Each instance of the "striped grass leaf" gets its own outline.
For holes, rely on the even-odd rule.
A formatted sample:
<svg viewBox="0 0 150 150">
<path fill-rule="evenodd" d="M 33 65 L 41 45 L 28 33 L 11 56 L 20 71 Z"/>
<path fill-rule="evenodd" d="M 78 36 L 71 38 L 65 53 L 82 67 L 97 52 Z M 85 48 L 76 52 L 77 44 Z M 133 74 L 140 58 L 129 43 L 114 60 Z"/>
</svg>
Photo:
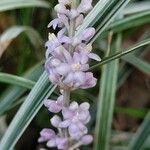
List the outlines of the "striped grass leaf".
<svg viewBox="0 0 150 150">
<path fill-rule="evenodd" d="M 139 128 L 131 141 L 129 145 L 128 150 L 140 150 L 144 147 L 144 143 L 145 144 L 147 140 L 150 135 L 150 126 L 149 128 L 150 122 L 150 111 L 145 118 L 143 122 Z"/>
<path fill-rule="evenodd" d="M 102 34 L 106 29 L 109 25 L 115 18 L 123 9 L 130 1 L 131 0 L 112 0 L 114 1 L 109 1 L 109 2 L 100 13 L 102 13 L 99 16 L 99 18 L 97 22 L 98 23 L 93 26 L 96 28 L 96 33 L 92 39 L 91 38 L 91 42 L 94 42 L 98 37 L 102 35 Z"/>
<path fill-rule="evenodd" d="M 96 29 L 96 33 L 92 40 L 92 42 L 95 41 L 96 38 L 101 35 L 102 32 L 107 28 L 110 23 L 122 9 L 123 8 L 128 4 L 130 0 L 119 0 L 121 1 L 115 0 L 100 0 L 96 5 L 94 8 L 85 19 L 84 23 L 83 24 L 79 29 L 77 33 L 77 35 L 82 31 L 89 26 L 94 26 Z"/>
<path fill-rule="evenodd" d="M 28 37 L 33 45 L 37 48 L 41 46 L 43 41 L 42 40 L 40 36 L 37 31 L 30 27 L 24 26 L 14 26 L 10 28 L 5 31 L 0 37 L 0 57 L 6 49 L 13 40 L 14 39 L 22 33 L 25 33 Z"/>
<path fill-rule="evenodd" d="M 150 10 L 150 2 L 148 1 L 145 1 L 141 2 L 135 2 L 130 4 L 124 9 L 123 14 L 124 15 L 129 15 L 141 12 L 145 11 Z"/>
<path fill-rule="evenodd" d="M 26 92 L 27 92 L 27 88 L 25 88 L 18 86 L 9 86 L 8 89 L 5 90 L 0 97 L 0 115 L 4 115 L 2 114 L 10 107 Z M 38 64 L 30 69 L 30 70 L 25 73 L 23 77 L 24 77 L 31 80 L 35 82 L 36 81 L 37 81 L 39 77 L 42 73 L 43 69 L 41 64 L 42 63 Z"/>
<path fill-rule="evenodd" d="M 124 60 L 132 65 L 144 73 L 150 75 L 150 63 L 149 63 L 144 60 L 133 55 L 127 55 L 123 57 L 123 61 Z"/>
<path fill-rule="evenodd" d="M 143 150 L 149 150 L 150 148 L 150 135 L 144 144 L 144 146 Z"/>
<path fill-rule="evenodd" d="M 94 149 L 97 150 L 108 150 L 109 148 L 109 141 L 111 133 L 111 126 L 114 108 L 115 97 L 116 93 L 117 85 L 118 72 L 119 68 L 119 60 L 117 59 L 113 61 L 102 66 L 102 71 L 100 83 L 100 94 L 98 99 L 97 112 L 96 124 L 95 133 L 95 140 Z M 115 40 L 115 45 L 113 49 L 112 53 L 116 53 L 120 48 L 122 36 L 120 33 Z"/>
<path fill-rule="evenodd" d="M 35 82 L 25 78 L 14 75 L 8 74 L 9 73 L 4 73 L 0 72 L 0 82 L 11 84 L 17 85 L 28 89 L 32 89 L 32 88 L 35 84 Z"/>
<path fill-rule="evenodd" d="M 91 70 L 95 68 L 99 67 L 113 60 L 117 59 L 130 53 L 138 49 L 139 48 L 150 44 L 150 39 L 146 39 L 146 40 L 141 41 L 137 43 L 131 47 L 125 50 L 121 50 L 123 51 L 119 50 L 122 52 L 119 52 L 108 57 L 106 57 L 99 63 L 91 67 L 90 70 Z"/>
<path fill-rule="evenodd" d="M 132 28 L 143 25 L 147 23 L 150 23 L 150 10 L 146 11 L 145 11 L 141 13 L 132 15 L 128 17 L 123 18 L 115 21 L 110 24 L 106 30 L 106 32 L 105 30 L 102 34 L 102 38 L 105 34 L 106 36 L 110 30 L 114 32 L 115 33 L 120 32 L 126 30 L 130 28 Z"/>
<path fill-rule="evenodd" d="M 133 67 L 130 65 L 128 65 L 125 61 L 124 63 L 120 69 L 119 74 L 118 80 L 118 84 L 117 85 L 119 89 L 121 86 L 126 80 L 132 72 L 133 71 Z M 139 48 L 131 54 L 129 55 L 133 55 L 137 57 L 137 55 L 140 59 L 141 58 L 149 51 L 149 45 L 145 45 L 147 46 L 143 46 Z M 140 37 L 139 41 L 141 41 L 145 39 L 149 38 L 149 31 L 147 31 Z"/>
<path fill-rule="evenodd" d="M 0 145 L 2 150 L 6 150 L 10 149 L 11 150 L 14 146 L 24 131 L 34 117 L 42 106 L 43 104 L 43 100 L 51 95 L 55 88 L 53 85 L 49 84 L 49 81 L 46 72 L 44 72 L 39 79 L 33 88 L 23 104 L 22 105 L 13 119 L 6 132 L 2 138 Z"/>
<path fill-rule="evenodd" d="M 0 0 L 0 12 L 5 11 L 16 9 L 20 8 L 31 7 L 38 7 L 49 8 L 49 3 L 45 1 L 39 0 Z"/>
<path fill-rule="evenodd" d="M 100 19 L 101 13 L 102 11 L 110 1 L 111 0 L 99 0 L 95 6 L 93 10 L 92 8 L 92 10 L 86 17 L 82 25 L 77 32 L 77 34 L 78 34 L 88 27 L 91 26 L 93 26 L 95 23 L 96 22 Z"/>
</svg>

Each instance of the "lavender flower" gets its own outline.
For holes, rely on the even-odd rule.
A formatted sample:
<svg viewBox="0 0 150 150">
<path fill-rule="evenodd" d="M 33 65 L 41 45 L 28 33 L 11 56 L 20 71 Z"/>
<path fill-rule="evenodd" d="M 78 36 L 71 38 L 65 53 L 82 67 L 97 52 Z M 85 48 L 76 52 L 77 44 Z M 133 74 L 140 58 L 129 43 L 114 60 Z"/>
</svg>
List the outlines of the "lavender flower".
<svg viewBox="0 0 150 150">
<path fill-rule="evenodd" d="M 88 130 L 86 126 L 89 121 L 91 117 L 89 112 L 90 104 L 86 102 L 79 104 L 76 101 L 70 102 L 70 91 L 78 89 L 85 89 L 93 87 L 96 85 L 97 79 L 93 77 L 93 73 L 88 71 L 89 69 L 89 60 L 92 59 L 97 61 L 101 61 L 100 57 L 92 52 L 92 44 L 89 42 L 95 33 L 95 29 L 91 27 L 86 29 L 78 35 L 76 35 L 76 31 L 81 24 L 83 23 L 84 17 L 92 8 L 92 0 L 81 0 L 78 6 L 76 0 L 58 0 L 59 3 L 54 8 L 57 13 L 57 18 L 53 20 L 49 23 L 48 28 L 52 27 L 53 29 L 60 28 L 60 30 L 56 35 L 53 33 L 49 33 L 48 40 L 45 45 L 47 49 L 45 54 L 46 60 L 45 65 L 45 69 L 47 72 L 50 81 L 58 86 L 62 94 L 55 100 L 48 99 L 44 101 L 44 104 L 50 112 L 55 114 L 50 120 L 52 126 L 56 128 L 57 132 L 46 128 L 41 131 L 40 134 L 39 142 L 47 142 L 47 147 L 56 147 L 63 150 L 71 150 L 78 149 L 82 145 L 86 145 L 90 144 L 93 140 L 92 136 L 88 134 Z"/>
<path fill-rule="evenodd" d="M 47 142 L 47 146 L 50 147 L 56 147 L 59 149 L 65 150 L 69 149 L 69 143 L 72 143 L 72 146 L 76 145 L 76 144 L 80 146 L 82 145 L 86 145 L 90 144 L 93 140 L 92 136 L 91 135 L 87 135 L 88 131 L 87 127 L 85 126 L 89 121 L 91 117 L 89 111 L 89 107 L 90 107 L 89 103 L 85 102 L 79 105 L 77 102 L 73 102 L 68 106 L 70 107 L 66 107 L 64 104 L 61 109 L 62 114 L 62 118 L 57 115 L 53 116 L 50 120 L 51 124 L 58 130 L 58 133 L 50 129 L 44 128 L 40 133 L 40 138 L 37 140 L 40 142 Z M 53 100 L 46 100 L 44 103 L 47 108 L 48 108 L 50 112 L 59 112 L 53 110 L 59 110 L 57 109 L 53 109 L 51 105 L 53 105 Z M 55 105 L 57 105 L 59 109 L 59 106 L 57 104 L 60 100 L 62 97 L 61 95 L 56 102 L 55 100 Z M 63 131 L 67 131 L 68 132 L 63 132 Z M 68 134 L 67 138 L 66 135 L 66 134 Z"/>
</svg>

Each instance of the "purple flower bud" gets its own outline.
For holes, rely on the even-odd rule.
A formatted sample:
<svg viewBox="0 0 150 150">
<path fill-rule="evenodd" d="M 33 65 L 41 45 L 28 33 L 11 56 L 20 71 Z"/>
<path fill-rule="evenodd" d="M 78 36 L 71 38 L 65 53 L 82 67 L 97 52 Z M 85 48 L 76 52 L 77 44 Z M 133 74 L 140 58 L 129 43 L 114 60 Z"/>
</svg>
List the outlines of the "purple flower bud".
<svg viewBox="0 0 150 150">
<path fill-rule="evenodd" d="M 68 11 L 64 5 L 62 4 L 57 4 L 54 9 L 55 9 L 56 12 L 60 14 L 67 14 L 68 12 Z"/>
<path fill-rule="evenodd" d="M 80 140 L 80 141 L 83 145 L 87 145 L 91 143 L 92 143 L 93 139 L 94 138 L 90 135 L 87 135 L 83 136 Z"/>
<path fill-rule="evenodd" d="M 52 139 L 47 142 L 47 146 L 50 147 L 56 147 L 57 146 L 56 143 L 56 139 L 54 138 Z"/>
<path fill-rule="evenodd" d="M 58 128 L 60 123 L 61 123 L 62 120 L 61 119 L 59 116 L 56 115 L 52 117 L 50 121 L 51 121 L 51 123 L 54 127 Z"/>
<path fill-rule="evenodd" d="M 62 111 L 63 118 L 65 119 L 69 119 L 73 117 L 74 116 L 74 112 L 73 112 L 67 108 L 64 108 Z"/>
<path fill-rule="evenodd" d="M 53 100 L 45 100 L 44 103 L 45 107 L 47 107 L 50 112 L 57 113 L 61 111 L 63 107 L 64 103 L 63 100 L 63 96 L 62 95 L 58 97 L 57 101 Z"/>
<path fill-rule="evenodd" d="M 87 128 L 84 126 L 85 127 L 81 126 L 83 127 L 76 125 L 78 124 L 74 124 L 72 123 L 69 127 L 68 129 L 69 133 L 70 136 L 74 139 L 79 140 L 83 135 L 87 133 Z"/>
<path fill-rule="evenodd" d="M 77 17 L 78 15 L 79 17 L 79 12 L 75 9 L 71 9 L 68 15 L 70 18 L 71 19 L 73 19 Z"/>
<path fill-rule="evenodd" d="M 68 139 L 66 138 L 58 138 L 60 137 L 56 138 L 56 142 L 57 148 L 61 150 L 65 150 L 68 149 Z"/>
<path fill-rule="evenodd" d="M 71 103 L 69 107 L 69 110 L 74 111 L 76 111 L 77 110 L 79 106 L 77 102 L 76 103 L 75 101 Z"/>
<path fill-rule="evenodd" d="M 95 29 L 91 27 L 86 29 L 85 29 L 81 35 L 82 38 L 80 39 L 84 41 L 88 41 L 93 37 L 95 33 Z"/>
<path fill-rule="evenodd" d="M 49 140 L 55 137 L 55 132 L 53 130 L 47 128 L 43 129 L 40 133 L 40 139 L 39 137 L 38 142 L 44 142 Z"/>
<path fill-rule="evenodd" d="M 85 77 L 85 81 L 83 85 L 80 86 L 80 88 L 85 89 L 93 87 L 96 85 L 97 79 L 93 77 L 93 73 L 89 72 L 87 72 Z"/>
<path fill-rule="evenodd" d="M 92 0 L 81 0 L 81 2 L 77 9 L 78 11 L 82 13 L 86 13 L 90 11 L 92 8 Z"/>
<path fill-rule="evenodd" d="M 86 29 L 78 36 L 75 36 L 72 41 L 72 45 L 75 47 L 79 45 L 79 44 L 86 43 L 93 37 L 95 33 L 95 29 L 91 27 Z"/>
<path fill-rule="evenodd" d="M 80 108 L 83 110 L 88 110 L 90 108 L 90 104 L 87 102 L 83 102 L 85 103 L 80 104 Z"/>
<path fill-rule="evenodd" d="M 71 124 L 71 120 L 68 119 L 68 120 L 63 121 L 59 123 L 59 128 L 66 128 Z"/>
<path fill-rule="evenodd" d="M 57 113 L 61 111 L 62 107 L 57 104 L 56 101 L 46 100 L 45 102 L 44 100 L 44 105 L 47 107 L 50 112 Z"/>
<path fill-rule="evenodd" d="M 75 24 L 76 28 L 83 23 L 84 17 L 81 13 L 76 19 L 76 26 Z"/>
</svg>

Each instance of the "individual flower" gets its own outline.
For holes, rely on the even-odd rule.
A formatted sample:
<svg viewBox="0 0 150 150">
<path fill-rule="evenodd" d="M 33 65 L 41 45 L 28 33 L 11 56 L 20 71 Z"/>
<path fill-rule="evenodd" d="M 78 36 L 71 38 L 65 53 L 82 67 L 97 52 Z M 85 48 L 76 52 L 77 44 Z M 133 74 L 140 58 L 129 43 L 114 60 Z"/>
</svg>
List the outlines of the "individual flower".
<svg viewBox="0 0 150 150">
<path fill-rule="evenodd" d="M 80 140 L 80 141 L 83 145 L 87 145 L 91 143 L 93 141 L 93 137 L 90 135 L 87 135 L 83 136 Z"/>
<path fill-rule="evenodd" d="M 92 5 L 92 0 L 81 0 L 81 2 L 77 9 L 79 11 L 77 12 L 83 13 L 87 13 L 93 8 Z"/>
<path fill-rule="evenodd" d="M 61 44 L 69 44 L 71 40 L 70 39 L 70 38 L 64 35 L 65 31 L 65 29 L 63 29 L 59 31 L 57 35 L 57 38 L 53 33 L 49 33 L 49 39 L 46 43 L 45 45 L 47 48 L 45 56 L 46 56 L 46 59 L 48 59 L 50 54 L 58 47 L 63 45 Z"/>
<path fill-rule="evenodd" d="M 45 107 L 47 107 L 50 112 L 57 113 L 61 111 L 64 105 L 64 103 L 63 96 L 62 95 L 58 97 L 57 100 L 45 100 L 44 103 Z"/>
<path fill-rule="evenodd" d="M 87 45 L 83 43 L 81 44 L 80 44 L 77 46 L 75 51 L 79 52 L 79 54 L 80 52 L 83 57 L 84 55 L 84 58 L 83 58 L 86 63 L 89 59 L 97 60 L 95 61 L 101 61 L 101 59 L 97 54 L 93 53 L 92 52 L 92 45 L 90 44 Z"/>
<path fill-rule="evenodd" d="M 86 29 L 82 32 L 82 33 L 77 36 L 74 37 L 72 41 L 72 45 L 75 46 L 79 45 L 78 44 L 90 42 L 88 41 L 93 37 L 95 33 L 95 29 L 91 27 L 90 27 Z"/>
<path fill-rule="evenodd" d="M 58 14 L 57 16 L 59 17 L 53 20 L 48 24 L 48 28 L 50 28 L 52 26 L 55 31 L 56 27 L 63 28 L 64 27 L 68 29 L 69 31 L 69 20 L 67 16 L 63 14 Z"/>
<path fill-rule="evenodd" d="M 69 134 L 71 137 L 72 138 L 77 140 L 81 138 L 83 135 L 87 134 L 88 131 L 85 125 L 88 123 L 91 117 L 90 118 L 89 107 L 90 105 L 86 102 L 79 105 L 78 104 L 77 102 L 72 102 L 69 107 L 65 108 L 62 109 L 62 113 L 64 121 L 60 122 L 59 123 L 58 127 L 62 128 L 66 128 L 68 127 Z"/>
<path fill-rule="evenodd" d="M 39 137 L 38 142 L 42 142 L 49 141 L 55 137 L 56 135 L 54 131 L 50 129 L 46 128 L 44 129 L 40 132 L 40 139 Z"/>
</svg>

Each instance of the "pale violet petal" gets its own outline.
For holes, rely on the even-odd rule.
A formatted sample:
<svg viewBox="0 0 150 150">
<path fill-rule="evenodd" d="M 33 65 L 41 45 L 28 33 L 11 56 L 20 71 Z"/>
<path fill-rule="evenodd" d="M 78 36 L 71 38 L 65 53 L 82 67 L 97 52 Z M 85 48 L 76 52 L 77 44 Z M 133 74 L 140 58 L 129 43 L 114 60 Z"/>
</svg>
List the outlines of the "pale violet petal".
<svg viewBox="0 0 150 150">
<path fill-rule="evenodd" d="M 61 119 L 58 115 L 53 116 L 50 120 L 51 124 L 55 127 L 58 128 L 60 123 L 61 123 L 62 120 Z"/>
<path fill-rule="evenodd" d="M 101 61 L 101 59 L 98 55 L 93 53 L 90 53 L 88 54 L 89 58 L 93 59 L 97 61 Z"/>
<path fill-rule="evenodd" d="M 92 143 L 93 139 L 94 138 L 90 135 L 87 135 L 83 136 L 80 140 L 80 141 L 83 145 L 87 145 L 91 143 Z"/>
<path fill-rule="evenodd" d="M 67 128 L 71 123 L 71 122 L 68 118 L 67 120 L 60 122 L 59 127 L 62 128 Z"/>
</svg>

